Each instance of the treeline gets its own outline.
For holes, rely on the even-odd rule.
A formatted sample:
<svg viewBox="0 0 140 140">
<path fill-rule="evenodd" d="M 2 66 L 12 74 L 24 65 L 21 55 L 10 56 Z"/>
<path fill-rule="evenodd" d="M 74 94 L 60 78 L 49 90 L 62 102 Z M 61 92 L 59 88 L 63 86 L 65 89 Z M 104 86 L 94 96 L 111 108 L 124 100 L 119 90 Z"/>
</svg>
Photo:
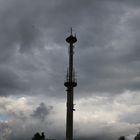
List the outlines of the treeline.
<svg viewBox="0 0 140 140">
<path fill-rule="evenodd" d="M 134 140 L 140 140 L 140 131 L 134 138 Z M 127 140 L 125 136 L 121 136 L 118 140 Z"/>
</svg>

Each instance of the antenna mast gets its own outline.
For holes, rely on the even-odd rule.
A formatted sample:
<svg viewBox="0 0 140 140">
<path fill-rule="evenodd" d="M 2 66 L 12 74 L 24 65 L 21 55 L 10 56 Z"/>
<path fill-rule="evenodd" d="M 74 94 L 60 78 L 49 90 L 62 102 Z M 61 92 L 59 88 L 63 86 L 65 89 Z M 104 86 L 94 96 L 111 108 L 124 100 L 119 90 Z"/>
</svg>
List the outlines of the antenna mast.
<svg viewBox="0 0 140 140">
<path fill-rule="evenodd" d="M 73 100 L 74 98 L 74 87 L 78 86 L 77 85 L 77 83 L 75 79 L 75 72 L 73 66 L 73 58 L 74 50 L 73 52 L 74 46 L 73 44 L 77 42 L 76 34 L 75 36 L 73 36 L 72 29 L 71 27 L 71 34 L 70 36 L 66 38 L 66 42 L 69 43 L 69 64 L 66 80 L 65 84 L 64 82 L 65 87 L 67 87 L 67 107 L 66 122 L 66 140 L 73 140 L 73 111 L 75 111 L 74 106 Z"/>
</svg>

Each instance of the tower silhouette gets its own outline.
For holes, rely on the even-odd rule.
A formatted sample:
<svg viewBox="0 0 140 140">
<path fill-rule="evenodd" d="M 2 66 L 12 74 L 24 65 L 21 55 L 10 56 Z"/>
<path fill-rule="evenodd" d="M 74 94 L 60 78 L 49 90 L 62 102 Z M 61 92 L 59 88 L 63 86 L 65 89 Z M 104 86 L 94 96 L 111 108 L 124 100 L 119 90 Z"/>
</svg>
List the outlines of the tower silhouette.
<svg viewBox="0 0 140 140">
<path fill-rule="evenodd" d="M 75 72 L 73 66 L 73 62 L 74 46 L 73 44 L 77 42 L 77 40 L 76 36 L 73 36 L 72 31 L 72 27 L 71 29 L 71 34 L 70 36 L 66 38 L 66 42 L 69 43 L 69 65 L 67 73 L 66 80 L 64 83 L 64 84 L 67 88 L 67 107 L 66 122 L 66 140 L 73 140 L 73 111 L 75 111 L 73 102 L 74 94 L 74 87 L 78 86 L 77 85 L 77 83 L 75 79 Z"/>
</svg>

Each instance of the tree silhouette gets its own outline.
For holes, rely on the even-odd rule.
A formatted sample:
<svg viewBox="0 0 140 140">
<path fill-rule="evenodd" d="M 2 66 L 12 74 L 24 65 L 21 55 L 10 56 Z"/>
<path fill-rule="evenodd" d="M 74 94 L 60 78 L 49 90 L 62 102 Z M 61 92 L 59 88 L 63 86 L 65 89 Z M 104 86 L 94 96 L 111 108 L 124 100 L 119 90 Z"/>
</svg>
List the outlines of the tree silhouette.
<svg viewBox="0 0 140 140">
<path fill-rule="evenodd" d="M 125 140 L 125 136 L 122 136 L 118 139 L 121 140 Z"/>
<path fill-rule="evenodd" d="M 134 140 L 140 140 L 140 132 L 135 136 Z"/>
<path fill-rule="evenodd" d="M 40 136 L 40 133 L 37 132 L 32 139 L 33 140 L 45 140 L 45 136 L 43 131 Z"/>
</svg>

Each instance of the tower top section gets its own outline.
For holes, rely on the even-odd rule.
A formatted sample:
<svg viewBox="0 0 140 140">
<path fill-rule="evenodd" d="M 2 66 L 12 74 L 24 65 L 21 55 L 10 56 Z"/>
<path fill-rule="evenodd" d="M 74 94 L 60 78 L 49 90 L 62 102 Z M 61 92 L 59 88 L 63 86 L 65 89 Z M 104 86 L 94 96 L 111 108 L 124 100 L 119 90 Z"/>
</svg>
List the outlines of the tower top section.
<svg viewBox="0 0 140 140">
<path fill-rule="evenodd" d="M 71 30 L 71 35 L 70 36 L 66 38 L 66 42 L 70 44 L 73 44 L 77 42 L 76 34 L 74 37 L 72 33 L 72 27 Z"/>
</svg>

